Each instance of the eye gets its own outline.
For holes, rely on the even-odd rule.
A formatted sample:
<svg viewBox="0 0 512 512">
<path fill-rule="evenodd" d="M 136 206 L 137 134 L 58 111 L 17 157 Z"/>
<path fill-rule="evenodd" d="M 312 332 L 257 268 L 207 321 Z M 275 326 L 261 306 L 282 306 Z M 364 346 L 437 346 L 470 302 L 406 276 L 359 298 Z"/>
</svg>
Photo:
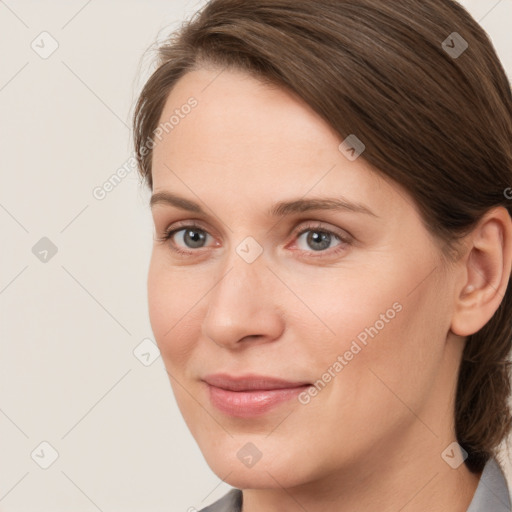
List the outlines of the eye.
<svg viewBox="0 0 512 512">
<path fill-rule="evenodd" d="M 159 242 L 164 242 L 171 241 L 170 248 L 177 253 L 189 255 L 194 250 L 200 249 L 204 247 L 207 239 L 212 236 L 199 226 L 194 224 L 192 224 L 168 230 L 164 234 L 162 238 L 158 239 Z"/>
<path fill-rule="evenodd" d="M 325 228 L 318 224 L 303 227 L 296 235 L 297 239 L 297 245 L 301 251 L 306 253 L 307 256 L 317 257 L 317 254 L 322 257 L 325 253 L 330 254 L 336 254 L 342 251 L 346 250 L 346 246 L 350 244 L 350 240 L 348 236 L 342 235 Z M 334 251 L 327 251 L 333 247 Z M 338 242 L 333 246 L 333 242 Z"/>
<path fill-rule="evenodd" d="M 179 230 L 174 232 L 175 237 L 179 233 L 183 233 L 177 238 L 182 240 L 187 247 L 190 248 L 195 249 L 203 247 L 204 244 L 208 236 L 204 231 L 198 228 L 192 227 L 187 228 Z"/>
</svg>

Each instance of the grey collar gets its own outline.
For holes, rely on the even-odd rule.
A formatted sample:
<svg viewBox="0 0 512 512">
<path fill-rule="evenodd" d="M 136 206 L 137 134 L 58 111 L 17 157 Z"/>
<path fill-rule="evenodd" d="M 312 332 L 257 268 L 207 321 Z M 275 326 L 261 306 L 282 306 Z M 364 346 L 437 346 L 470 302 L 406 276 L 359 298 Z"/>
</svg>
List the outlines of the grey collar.
<svg viewBox="0 0 512 512">
<path fill-rule="evenodd" d="M 467 512 L 511 512 L 511 497 L 507 482 L 501 468 L 495 458 L 490 458 L 486 464 L 481 475 L 479 483 Z"/>
<path fill-rule="evenodd" d="M 236 488 L 232 489 L 225 495 L 220 499 L 209 506 L 205 508 L 200 510 L 199 512 L 241 512 L 242 500 L 242 491 Z"/>
</svg>

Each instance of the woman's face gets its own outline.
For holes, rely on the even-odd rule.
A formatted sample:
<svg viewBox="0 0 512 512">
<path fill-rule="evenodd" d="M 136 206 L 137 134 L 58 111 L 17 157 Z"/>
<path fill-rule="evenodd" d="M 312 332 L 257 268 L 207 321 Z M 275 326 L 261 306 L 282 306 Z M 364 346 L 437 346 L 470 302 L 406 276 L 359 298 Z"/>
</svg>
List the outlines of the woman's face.
<svg viewBox="0 0 512 512">
<path fill-rule="evenodd" d="M 312 482 L 334 472 L 374 466 L 392 455 L 403 460 L 432 449 L 440 452 L 450 443 L 452 402 L 461 343 L 449 336 L 454 281 L 441 265 L 440 250 L 426 230 L 410 197 L 397 185 L 381 177 L 355 152 L 339 150 L 342 139 L 306 105 L 279 88 L 266 86 L 239 72 L 201 69 L 184 75 L 172 92 L 164 109 L 153 155 L 153 214 L 157 239 L 163 239 L 166 232 L 175 231 L 168 240 L 154 242 L 148 282 L 150 321 L 181 412 L 212 470 L 236 487 L 288 487 Z"/>
</svg>

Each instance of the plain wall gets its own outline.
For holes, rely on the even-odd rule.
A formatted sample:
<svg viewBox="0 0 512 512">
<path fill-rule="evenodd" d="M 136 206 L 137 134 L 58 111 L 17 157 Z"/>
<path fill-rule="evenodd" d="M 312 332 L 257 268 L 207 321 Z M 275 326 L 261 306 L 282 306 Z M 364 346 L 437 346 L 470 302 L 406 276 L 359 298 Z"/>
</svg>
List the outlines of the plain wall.
<svg viewBox="0 0 512 512">
<path fill-rule="evenodd" d="M 146 277 L 152 242 L 152 227 L 147 194 L 131 165 L 130 116 L 136 96 L 150 68 L 143 54 L 155 40 L 177 26 L 204 2 L 177 0 L 142 2 L 114 0 L 28 1 L 0 1 L 0 167 L 1 171 L 0 206 L 1 257 L 0 272 L 0 510 L 4 512 L 184 511 L 202 508 L 230 489 L 207 466 L 177 407 L 160 357 L 147 367 L 133 354 L 142 341 L 152 337 L 146 303 Z M 489 33 L 508 72 L 512 77 L 512 35 L 509 28 L 512 17 L 512 0 L 493 1 L 469 0 L 463 2 Z M 126 175 L 102 200 L 95 197 L 94 191 L 125 165 Z M 48 442 L 59 456 L 46 470 L 39 466 L 51 463 L 52 449 L 41 442 Z M 512 485 L 512 466 L 505 468 Z M 48 56 L 55 43 L 59 47 Z"/>
</svg>

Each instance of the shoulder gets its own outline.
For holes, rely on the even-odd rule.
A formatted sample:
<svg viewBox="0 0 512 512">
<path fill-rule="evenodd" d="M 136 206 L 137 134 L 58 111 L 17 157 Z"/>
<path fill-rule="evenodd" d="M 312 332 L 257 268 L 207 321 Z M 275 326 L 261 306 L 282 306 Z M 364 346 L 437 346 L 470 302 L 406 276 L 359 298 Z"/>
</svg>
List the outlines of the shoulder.
<svg viewBox="0 0 512 512">
<path fill-rule="evenodd" d="M 467 512 L 511 512 L 512 510 L 510 490 L 502 468 L 496 458 L 490 458 L 486 464 L 481 475 L 479 483 Z"/>
<path fill-rule="evenodd" d="M 199 512 L 241 512 L 242 498 L 242 491 L 238 489 L 231 489 L 228 493 L 218 500 L 209 506 L 200 510 Z"/>
</svg>

